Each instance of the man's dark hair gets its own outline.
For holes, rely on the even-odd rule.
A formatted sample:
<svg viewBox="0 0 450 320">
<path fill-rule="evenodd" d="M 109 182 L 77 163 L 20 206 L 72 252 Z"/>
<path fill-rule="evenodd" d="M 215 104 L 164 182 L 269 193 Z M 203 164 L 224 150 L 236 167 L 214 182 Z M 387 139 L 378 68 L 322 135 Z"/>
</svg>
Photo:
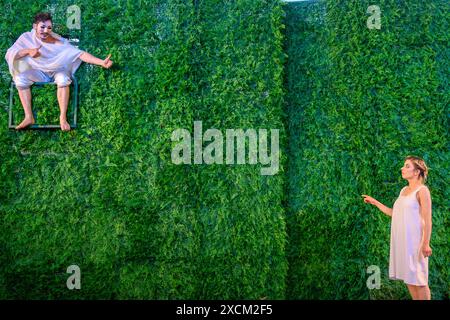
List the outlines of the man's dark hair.
<svg viewBox="0 0 450 320">
<path fill-rule="evenodd" d="M 38 24 L 40 22 L 44 22 L 49 20 L 52 21 L 52 18 L 50 13 L 43 12 L 39 12 L 41 13 L 36 14 L 34 18 L 34 24 Z"/>
</svg>

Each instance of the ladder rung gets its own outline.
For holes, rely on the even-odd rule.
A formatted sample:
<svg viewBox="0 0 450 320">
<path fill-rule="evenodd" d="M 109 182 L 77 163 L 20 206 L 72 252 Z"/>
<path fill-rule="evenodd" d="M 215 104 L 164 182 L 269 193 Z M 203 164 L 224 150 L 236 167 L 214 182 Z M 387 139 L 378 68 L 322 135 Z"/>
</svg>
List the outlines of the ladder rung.
<svg viewBox="0 0 450 320">
<path fill-rule="evenodd" d="M 45 129 L 60 129 L 60 125 L 54 124 L 56 125 L 41 125 L 33 124 L 35 125 L 31 125 L 25 128 L 27 130 L 32 129 L 36 130 Z M 76 127 L 78 126 L 70 124 L 71 129 L 77 128 Z M 9 129 L 15 129 L 15 127 L 13 124 L 12 126 L 8 126 Z"/>
</svg>

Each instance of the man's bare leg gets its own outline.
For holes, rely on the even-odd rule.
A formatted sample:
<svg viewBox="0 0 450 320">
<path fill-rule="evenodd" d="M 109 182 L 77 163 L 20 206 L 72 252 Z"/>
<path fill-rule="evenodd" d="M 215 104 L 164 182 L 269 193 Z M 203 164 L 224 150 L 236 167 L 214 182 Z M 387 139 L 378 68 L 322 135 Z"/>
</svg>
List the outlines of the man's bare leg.
<svg viewBox="0 0 450 320">
<path fill-rule="evenodd" d="M 31 88 L 21 89 L 18 88 L 19 97 L 23 107 L 25 114 L 25 119 L 18 125 L 14 128 L 18 130 L 26 128 L 26 127 L 35 123 L 34 117 L 32 111 L 32 107 L 31 105 L 32 101 Z"/>
<path fill-rule="evenodd" d="M 70 91 L 69 86 L 65 86 L 63 87 L 58 87 L 57 91 L 57 95 L 60 111 L 60 124 L 61 130 L 65 131 L 69 131 L 70 130 L 70 126 L 68 122 L 67 121 L 67 113 L 69 98 Z"/>
</svg>

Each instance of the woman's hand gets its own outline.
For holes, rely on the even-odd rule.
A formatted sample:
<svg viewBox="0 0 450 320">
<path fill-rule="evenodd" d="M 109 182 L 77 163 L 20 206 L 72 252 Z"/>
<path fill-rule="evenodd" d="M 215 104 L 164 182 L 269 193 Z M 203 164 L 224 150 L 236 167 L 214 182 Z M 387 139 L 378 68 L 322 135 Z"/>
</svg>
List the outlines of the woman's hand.
<svg viewBox="0 0 450 320">
<path fill-rule="evenodd" d="M 364 202 L 367 203 L 374 205 L 377 203 L 377 200 L 367 195 L 362 195 L 363 199 L 364 197 Z"/>
<path fill-rule="evenodd" d="M 426 258 L 430 256 L 431 256 L 432 252 L 432 250 L 430 246 L 428 245 L 430 244 L 423 244 L 421 250 L 422 256 L 423 254 L 424 258 Z"/>
<path fill-rule="evenodd" d="M 363 199 L 364 197 L 364 202 L 367 203 L 374 205 L 381 211 L 385 214 L 391 217 L 392 217 L 393 211 L 393 209 L 388 207 L 381 203 L 377 200 L 367 195 L 362 195 Z"/>
<path fill-rule="evenodd" d="M 107 69 L 111 67 L 113 64 L 113 63 L 110 59 L 111 55 L 110 53 L 104 61 L 103 59 L 102 67 L 107 68 Z"/>
</svg>

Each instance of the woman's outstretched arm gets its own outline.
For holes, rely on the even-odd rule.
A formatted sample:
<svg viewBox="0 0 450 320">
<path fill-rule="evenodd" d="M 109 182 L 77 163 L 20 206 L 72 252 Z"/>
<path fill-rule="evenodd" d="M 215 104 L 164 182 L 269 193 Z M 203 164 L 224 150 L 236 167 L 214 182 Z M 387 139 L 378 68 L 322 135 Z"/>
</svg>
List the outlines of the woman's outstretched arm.
<svg viewBox="0 0 450 320">
<path fill-rule="evenodd" d="M 393 209 L 386 206 L 377 200 L 367 195 L 362 195 L 363 199 L 364 197 L 364 202 L 367 203 L 374 205 L 381 211 L 385 214 L 391 217 Z"/>
</svg>

